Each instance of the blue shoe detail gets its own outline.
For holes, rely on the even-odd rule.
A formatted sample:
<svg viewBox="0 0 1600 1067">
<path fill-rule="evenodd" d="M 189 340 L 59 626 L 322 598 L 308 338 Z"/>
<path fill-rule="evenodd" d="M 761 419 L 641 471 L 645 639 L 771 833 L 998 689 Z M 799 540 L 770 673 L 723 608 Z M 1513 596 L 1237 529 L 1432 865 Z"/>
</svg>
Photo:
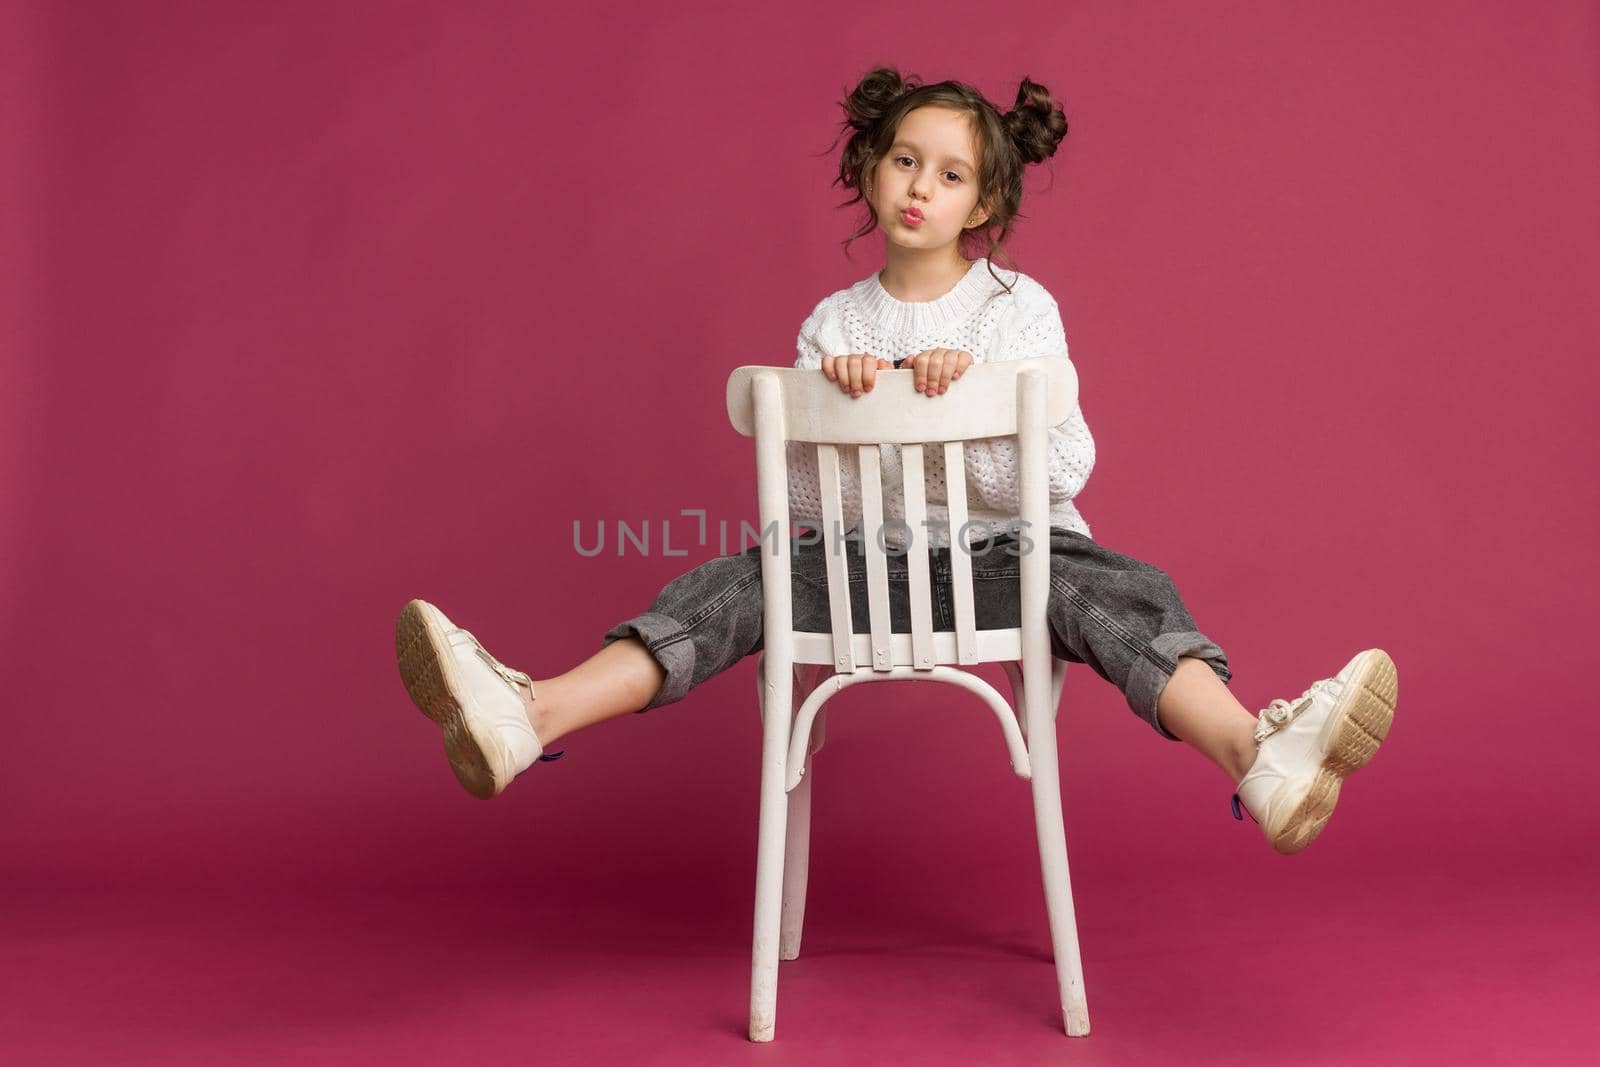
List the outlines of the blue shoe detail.
<svg viewBox="0 0 1600 1067">
<path fill-rule="evenodd" d="M 558 752 L 546 754 L 541 754 L 538 758 L 539 761 L 553 761 L 559 759 L 566 754 L 564 750 Z"/>
</svg>

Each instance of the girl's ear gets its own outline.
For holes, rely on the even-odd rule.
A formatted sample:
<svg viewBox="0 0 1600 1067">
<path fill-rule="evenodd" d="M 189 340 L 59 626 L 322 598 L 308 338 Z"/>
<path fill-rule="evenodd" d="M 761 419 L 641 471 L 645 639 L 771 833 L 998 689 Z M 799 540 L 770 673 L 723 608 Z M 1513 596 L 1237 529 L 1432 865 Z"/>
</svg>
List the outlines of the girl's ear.
<svg viewBox="0 0 1600 1067">
<path fill-rule="evenodd" d="M 965 228 L 972 228 L 983 225 L 989 218 L 989 213 L 981 203 L 970 214 Z"/>
</svg>

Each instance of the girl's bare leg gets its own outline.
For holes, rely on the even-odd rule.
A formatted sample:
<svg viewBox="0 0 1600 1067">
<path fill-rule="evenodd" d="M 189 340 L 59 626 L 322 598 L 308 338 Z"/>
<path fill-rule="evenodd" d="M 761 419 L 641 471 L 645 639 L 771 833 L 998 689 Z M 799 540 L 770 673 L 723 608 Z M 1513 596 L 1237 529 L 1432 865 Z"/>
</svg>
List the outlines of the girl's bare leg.
<svg viewBox="0 0 1600 1067">
<path fill-rule="evenodd" d="M 1252 735 L 1258 719 L 1241 705 L 1222 681 L 1202 659 L 1180 656 L 1177 668 L 1158 698 L 1157 709 L 1160 722 L 1167 730 L 1195 748 L 1219 766 L 1236 785 L 1255 759 L 1258 747 Z"/>
<path fill-rule="evenodd" d="M 665 671 L 638 639 L 630 637 L 616 640 L 574 668 L 556 677 L 534 681 L 535 698 L 529 719 L 543 747 L 548 751 L 553 741 L 578 729 L 644 708 L 659 690 L 665 679 Z"/>
</svg>

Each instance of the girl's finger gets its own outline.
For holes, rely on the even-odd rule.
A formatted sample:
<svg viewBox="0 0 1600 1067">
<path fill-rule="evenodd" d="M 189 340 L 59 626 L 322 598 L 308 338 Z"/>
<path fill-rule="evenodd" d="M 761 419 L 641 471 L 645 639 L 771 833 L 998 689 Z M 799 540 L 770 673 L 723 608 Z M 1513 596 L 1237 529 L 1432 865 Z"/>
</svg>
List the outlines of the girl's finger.
<svg viewBox="0 0 1600 1067">
<path fill-rule="evenodd" d="M 914 387 L 919 393 L 926 390 L 929 361 L 932 357 L 931 350 L 919 353 L 914 358 Z"/>
<path fill-rule="evenodd" d="M 850 390 L 848 366 L 848 358 L 844 356 L 837 356 L 834 363 L 834 381 L 844 393 L 848 394 Z"/>
<path fill-rule="evenodd" d="M 870 392 L 874 386 L 877 369 L 877 363 L 875 359 L 869 357 L 862 360 L 862 370 L 863 392 Z"/>
<path fill-rule="evenodd" d="M 859 395 L 862 387 L 862 369 L 860 356 L 851 356 L 848 360 L 848 368 L 849 384 L 852 395 Z"/>
<path fill-rule="evenodd" d="M 931 397 L 939 395 L 942 391 L 941 380 L 947 360 L 946 355 L 947 350 L 939 349 L 934 351 L 929 355 L 928 380 L 926 395 Z"/>
<path fill-rule="evenodd" d="M 837 375 L 834 366 L 834 357 L 828 356 L 824 356 L 821 362 L 821 367 L 828 380 L 833 381 L 837 381 Z"/>
</svg>

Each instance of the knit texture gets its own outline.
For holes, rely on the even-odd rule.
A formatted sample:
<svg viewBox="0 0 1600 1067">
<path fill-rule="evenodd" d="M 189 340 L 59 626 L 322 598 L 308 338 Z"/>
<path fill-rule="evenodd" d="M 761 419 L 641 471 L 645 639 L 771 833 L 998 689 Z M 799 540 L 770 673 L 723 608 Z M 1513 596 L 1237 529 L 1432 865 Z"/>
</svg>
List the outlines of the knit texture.
<svg viewBox="0 0 1600 1067">
<path fill-rule="evenodd" d="M 936 347 L 968 351 L 976 364 L 1048 356 L 1069 357 L 1058 305 L 1046 289 L 1026 274 L 995 269 L 1011 288 L 1009 293 L 990 274 L 988 260 L 979 258 L 951 291 L 933 301 L 903 302 L 885 291 L 876 273 L 824 298 L 800 326 L 796 368 L 820 370 L 822 358 L 864 352 L 892 361 Z M 987 534 L 1017 529 L 1020 510 L 1018 445 L 1015 436 L 975 439 L 964 444 L 970 544 Z M 1047 430 L 1049 522 L 1093 537 L 1073 501 L 1087 481 L 1095 461 L 1095 443 L 1077 405 L 1068 420 Z M 822 514 L 815 444 L 788 442 L 790 520 L 821 528 Z M 924 450 L 924 471 L 930 546 L 949 547 L 946 470 L 941 449 Z M 880 452 L 887 544 L 904 549 L 903 527 L 888 524 L 890 520 L 905 521 L 900 447 L 886 444 Z M 861 522 L 861 498 L 856 447 L 840 446 L 842 504 L 847 528 Z M 958 381 L 949 388 L 958 395 Z"/>
</svg>

